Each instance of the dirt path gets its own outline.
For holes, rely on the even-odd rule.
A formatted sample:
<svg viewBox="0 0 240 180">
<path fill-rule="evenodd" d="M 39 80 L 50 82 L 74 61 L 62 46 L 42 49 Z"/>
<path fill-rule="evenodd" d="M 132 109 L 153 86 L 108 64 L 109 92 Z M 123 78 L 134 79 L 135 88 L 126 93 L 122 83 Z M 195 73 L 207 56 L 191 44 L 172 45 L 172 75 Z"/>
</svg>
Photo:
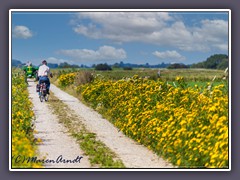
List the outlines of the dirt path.
<svg viewBox="0 0 240 180">
<path fill-rule="evenodd" d="M 173 166 L 165 161 L 149 150 L 145 147 L 128 138 L 108 121 L 102 118 L 102 116 L 82 103 L 76 98 L 66 93 L 55 86 L 51 83 L 51 90 L 57 98 L 58 98 L 68 105 L 70 109 L 74 111 L 79 116 L 79 120 L 84 124 L 89 131 L 96 133 L 98 139 L 104 143 L 113 151 L 117 154 L 127 168 L 173 168 Z"/>
<path fill-rule="evenodd" d="M 57 98 L 64 102 L 70 109 L 74 111 L 79 118 L 79 121 L 84 124 L 88 131 L 96 133 L 97 139 L 101 141 L 113 151 L 117 154 L 127 168 L 173 168 L 173 166 L 159 157 L 151 151 L 127 137 L 109 122 L 96 112 L 83 104 L 76 98 L 68 94 L 51 84 L 51 90 Z M 37 132 L 36 137 L 41 139 L 44 141 L 39 145 L 40 157 L 51 160 L 56 160 L 60 156 L 67 160 L 73 160 L 78 157 L 83 157 L 80 161 L 80 163 L 45 163 L 45 168 L 92 168 L 87 158 L 74 139 L 68 134 L 66 129 L 58 121 L 57 116 L 53 114 L 48 106 L 45 102 L 41 103 L 35 90 L 35 82 L 29 82 L 29 87 L 28 87 L 30 98 L 34 105 L 33 109 L 36 115 L 35 128 Z M 51 102 L 51 94 L 49 100 Z"/>
<path fill-rule="evenodd" d="M 38 148 L 41 156 L 37 159 L 54 160 L 44 164 L 45 168 L 90 168 L 91 166 L 88 160 L 87 156 L 83 156 L 83 151 L 79 147 L 79 146 L 76 142 L 71 136 L 67 134 L 67 131 L 65 127 L 59 123 L 57 118 L 50 110 L 50 109 L 46 103 L 41 103 L 36 92 L 35 86 L 34 82 L 29 81 L 28 91 L 29 91 L 30 98 L 34 105 L 33 109 L 35 113 L 36 117 L 35 124 L 35 130 L 37 131 L 36 138 L 42 139 L 42 143 L 40 143 Z M 75 160 L 75 163 L 66 162 L 62 162 L 65 160 Z"/>
</svg>

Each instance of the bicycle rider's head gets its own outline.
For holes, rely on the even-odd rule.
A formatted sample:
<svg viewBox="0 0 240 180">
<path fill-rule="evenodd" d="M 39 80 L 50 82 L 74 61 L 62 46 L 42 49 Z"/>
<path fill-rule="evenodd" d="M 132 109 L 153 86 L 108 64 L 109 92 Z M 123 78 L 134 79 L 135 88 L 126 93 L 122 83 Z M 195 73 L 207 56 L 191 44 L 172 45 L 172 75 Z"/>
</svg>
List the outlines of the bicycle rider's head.
<svg viewBox="0 0 240 180">
<path fill-rule="evenodd" d="M 45 60 L 43 60 L 42 63 L 43 64 L 47 65 L 47 61 Z"/>
</svg>

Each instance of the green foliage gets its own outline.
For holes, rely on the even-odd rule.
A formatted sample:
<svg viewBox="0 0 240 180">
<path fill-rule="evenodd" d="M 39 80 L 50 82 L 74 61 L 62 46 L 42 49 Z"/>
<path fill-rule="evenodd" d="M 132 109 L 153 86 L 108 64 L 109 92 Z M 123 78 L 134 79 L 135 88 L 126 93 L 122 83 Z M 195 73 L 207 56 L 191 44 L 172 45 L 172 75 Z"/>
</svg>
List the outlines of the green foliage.
<svg viewBox="0 0 240 180">
<path fill-rule="evenodd" d="M 87 130 L 83 124 L 79 121 L 79 117 L 72 111 L 69 108 L 69 107 L 56 97 L 53 95 L 51 95 L 53 100 L 49 102 L 50 107 L 52 108 L 54 112 L 58 117 L 60 122 L 64 124 L 68 129 L 71 135 L 76 139 L 84 153 L 88 158 L 92 166 L 100 166 L 100 168 L 125 168 L 125 167 L 121 160 L 118 159 L 115 153 L 108 148 L 105 144 L 98 140 L 95 133 L 92 133 Z"/>
<path fill-rule="evenodd" d="M 198 84 L 193 87 L 189 87 L 182 77 L 176 77 L 175 81 L 172 85 L 165 81 L 155 81 L 139 77 L 136 75 L 131 78 L 124 80 L 115 81 L 95 79 L 93 83 L 85 85 L 81 87 L 81 94 L 85 101 L 91 103 L 92 107 L 102 113 L 105 113 L 116 126 L 127 135 L 170 161 L 175 165 L 185 168 L 195 168 L 199 167 L 212 168 L 228 168 L 228 94 L 224 84 L 220 84 L 213 87 L 208 82 L 206 87 L 198 87 Z"/>
<path fill-rule="evenodd" d="M 62 63 L 59 63 L 61 64 L 57 67 L 60 68 L 79 68 L 79 66 L 77 65 L 71 65 L 66 62 Z"/>
<path fill-rule="evenodd" d="M 69 74 L 64 74 L 60 75 L 60 77 L 58 79 L 59 84 L 63 87 L 69 86 L 69 85 L 73 84 L 75 79 L 76 75 L 75 73 L 67 73 Z"/>
<path fill-rule="evenodd" d="M 226 167 L 228 155 L 226 149 L 224 149 L 221 153 L 217 147 L 226 148 L 227 136 L 227 121 L 228 123 L 227 105 L 228 101 L 227 96 L 228 92 L 227 81 L 222 81 L 223 70 L 203 69 L 162 69 L 160 78 L 153 79 L 157 75 L 158 69 L 134 69 L 130 71 L 118 69 L 111 71 L 91 71 L 95 78 L 91 83 L 81 84 L 74 88 L 79 95 L 94 108 L 112 122 L 125 133 L 134 139 L 154 150 L 159 154 L 165 156 L 176 165 L 191 167 L 201 166 L 210 167 Z M 188 149 L 188 142 L 185 138 L 185 136 L 181 136 L 181 143 L 185 142 L 184 147 L 179 149 L 179 151 L 172 151 L 177 149 L 174 145 L 180 145 L 169 141 L 164 142 L 165 136 L 161 138 L 161 134 L 155 135 L 156 130 L 160 132 L 165 129 L 174 132 L 175 128 L 180 128 L 181 124 L 175 127 L 176 124 L 188 122 L 189 117 L 192 117 L 191 122 L 193 126 L 189 125 L 186 131 L 189 135 L 190 141 L 193 137 L 191 149 Z M 194 138 L 190 133 L 194 129 L 203 133 L 197 136 L 208 136 L 212 139 L 201 140 L 203 144 L 196 143 Z M 201 126 L 203 127 L 205 122 L 213 121 L 211 119 L 215 120 L 208 128 L 208 134 L 204 134 L 205 130 L 201 130 Z M 224 128 L 220 131 L 226 133 L 220 136 L 215 128 L 215 121 Z M 219 144 L 216 143 L 215 135 L 221 139 L 224 135 L 224 140 L 219 139 Z M 198 149 L 203 146 L 205 147 L 198 153 L 193 153 Z M 169 138 L 176 139 L 175 134 L 169 134 Z M 149 121 L 151 129 L 145 128 Z M 207 145 L 209 140 L 212 141 L 211 147 Z M 203 152 L 205 153 L 202 159 L 199 158 Z M 162 124 L 167 127 L 160 129 L 164 126 L 157 127 Z M 212 150 L 217 153 L 212 153 L 208 150 Z M 217 122 L 218 120 L 225 122 L 221 125 L 222 122 Z M 76 81 L 72 85 L 77 86 Z M 219 156 L 219 153 L 225 154 Z M 164 149 L 159 148 L 164 146 Z M 173 146 L 172 148 L 167 148 Z"/>
<path fill-rule="evenodd" d="M 75 78 L 75 82 L 74 82 L 76 86 L 80 86 L 78 85 L 89 83 L 93 81 L 94 79 L 94 77 L 92 73 L 88 71 L 79 71 L 78 73 L 77 71 Z"/>
<path fill-rule="evenodd" d="M 108 65 L 106 63 L 104 64 L 99 64 L 95 66 L 95 70 L 105 71 L 110 70 L 112 70 L 112 68 Z"/>
<path fill-rule="evenodd" d="M 169 69 L 177 69 L 184 68 L 188 68 L 190 67 L 184 64 L 174 63 L 176 64 L 172 64 L 167 67 Z"/>
<path fill-rule="evenodd" d="M 32 108 L 32 104 L 29 99 L 28 95 L 27 86 L 24 75 L 14 70 L 12 78 L 12 112 L 11 117 L 12 117 L 11 121 L 12 137 L 12 168 L 41 168 L 43 164 L 30 161 L 28 161 L 28 158 L 35 157 L 37 153 L 36 145 L 36 139 L 34 139 L 33 130 L 33 125 L 32 120 L 33 122 L 34 114 Z"/>
<path fill-rule="evenodd" d="M 133 77 L 131 76 L 138 75 L 139 77 L 146 78 L 155 80 L 159 79 L 158 72 L 159 69 L 153 69 L 135 68 L 131 70 L 125 70 L 118 68 L 119 69 L 114 69 L 111 71 L 96 71 L 93 69 L 56 69 L 52 71 L 54 75 L 54 79 L 55 78 L 59 79 L 61 75 L 66 75 L 70 73 L 80 74 L 81 78 L 85 78 L 81 76 L 85 76 L 82 72 L 85 72 L 94 77 L 101 77 L 108 80 L 118 80 Z M 186 69 L 161 69 L 161 74 L 160 79 L 163 80 L 170 81 L 174 81 L 176 76 L 177 76 L 181 75 L 187 82 L 192 81 L 199 81 L 203 82 L 210 81 L 216 76 L 215 81 L 222 81 L 222 76 L 224 75 L 224 71 L 222 70 L 204 69 L 199 69 L 190 68 Z M 81 84 L 79 80 L 75 78 L 76 84 L 75 82 L 76 85 Z M 91 77 L 86 74 L 86 77 Z"/>
<path fill-rule="evenodd" d="M 223 69 L 223 70 L 227 68 L 229 65 L 228 59 L 224 59 L 217 65 L 217 69 Z"/>
<path fill-rule="evenodd" d="M 123 70 L 132 70 L 134 68 L 130 67 L 124 67 Z"/>
<path fill-rule="evenodd" d="M 195 64 L 192 65 L 191 68 L 198 68 L 215 69 L 226 69 L 228 66 L 228 56 L 223 54 L 216 54 L 211 56 L 210 57 L 206 59 L 208 60 Z"/>
</svg>

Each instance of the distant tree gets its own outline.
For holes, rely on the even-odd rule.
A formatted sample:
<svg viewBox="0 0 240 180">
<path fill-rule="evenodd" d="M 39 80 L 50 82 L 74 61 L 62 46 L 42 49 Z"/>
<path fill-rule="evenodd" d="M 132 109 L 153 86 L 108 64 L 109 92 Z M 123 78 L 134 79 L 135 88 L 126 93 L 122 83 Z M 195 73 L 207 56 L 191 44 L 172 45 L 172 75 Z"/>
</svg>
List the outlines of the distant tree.
<svg viewBox="0 0 240 180">
<path fill-rule="evenodd" d="M 119 66 L 121 67 L 125 66 L 124 65 L 123 61 L 121 61 Z"/>
<path fill-rule="evenodd" d="M 80 66 L 75 64 L 69 66 L 72 68 L 80 68 Z"/>
<path fill-rule="evenodd" d="M 130 67 L 124 67 L 123 70 L 132 70 L 134 68 Z"/>
<path fill-rule="evenodd" d="M 114 68 L 120 68 L 120 67 L 119 63 L 115 63 L 111 66 Z"/>
<path fill-rule="evenodd" d="M 225 69 L 229 66 L 229 62 L 228 59 L 224 59 L 217 65 L 217 69 L 223 69 L 221 70 Z"/>
<path fill-rule="evenodd" d="M 171 69 L 175 69 L 184 68 L 188 68 L 190 67 L 184 64 L 175 63 L 170 65 L 166 68 Z"/>
<path fill-rule="evenodd" d="M 58 68 L 58 64 L 50 63 L 48 63 L 48 66 L 51 68 Z"/>
<path fill-rule="evenodd" d="M 60 63 L 58 67 L 61 68 L 79 68 L 80 66 L 73 64 L 74 65 L 69 64 L 66 62 L 62 63 Z"/>
<path fill-rule="evenodd" d="M 213 55 L 207 58 L 206 61 L 205 61 L 195 64 L 192 65 L 191 68 L 198 68 L 215 69 L 224 69 L 228 67 L 228 56 L 224 54 L 217 54 Z"/>
<path fill-rule="evenodd" d="M 104 64 L 98 64 L 95 66 L 95 70 L 102 70 L 100 71 L 112 70 L 112 68 L 108 65 L 106 63 Z"/>
<path fill-rule="evenodd" d="M 17 67 L 22 67 L 24 64 L 19 60 L 12 59 L 12 63 L 11 61 L 12 66 Z"/>
<path fill-rule="evenodd" d="M 59 68 L 69 68 L 70 66 L 71 65 L 66 62 L 63 63 L 60 63 L 59 66 Z"/>
</svg>

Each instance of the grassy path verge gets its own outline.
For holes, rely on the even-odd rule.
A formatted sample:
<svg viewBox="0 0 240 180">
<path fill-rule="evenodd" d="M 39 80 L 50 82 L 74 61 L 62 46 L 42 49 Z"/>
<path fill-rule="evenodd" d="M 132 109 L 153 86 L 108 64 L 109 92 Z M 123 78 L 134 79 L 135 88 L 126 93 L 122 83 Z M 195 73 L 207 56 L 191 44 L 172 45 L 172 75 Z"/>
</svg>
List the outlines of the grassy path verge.
<svg viewBox="0 0 240 180">
<path fill-rule="evenodd" d="M 60 123 L 64 124 L 64 126 L 68 129 L 70 134 L 74 137 L 75 137 L 81 148 L 89 158 L 90 163 L 93 167 L 108 168 L 123 168 L 125 167 L 121 160 L 119 160 L 114 152 L 113 152 L 106 146 L 100 141 L 96 139 L 96 134 L 93 133 L 88 131 L 82 123 L 80 123 L 79 118 L 73 111 L 69 109 L 67 105 L 66 105 L 60 100 L 51 92 L 51 98 L 48 103 L 56 116 L 59 118 Z"/>
</svg>

